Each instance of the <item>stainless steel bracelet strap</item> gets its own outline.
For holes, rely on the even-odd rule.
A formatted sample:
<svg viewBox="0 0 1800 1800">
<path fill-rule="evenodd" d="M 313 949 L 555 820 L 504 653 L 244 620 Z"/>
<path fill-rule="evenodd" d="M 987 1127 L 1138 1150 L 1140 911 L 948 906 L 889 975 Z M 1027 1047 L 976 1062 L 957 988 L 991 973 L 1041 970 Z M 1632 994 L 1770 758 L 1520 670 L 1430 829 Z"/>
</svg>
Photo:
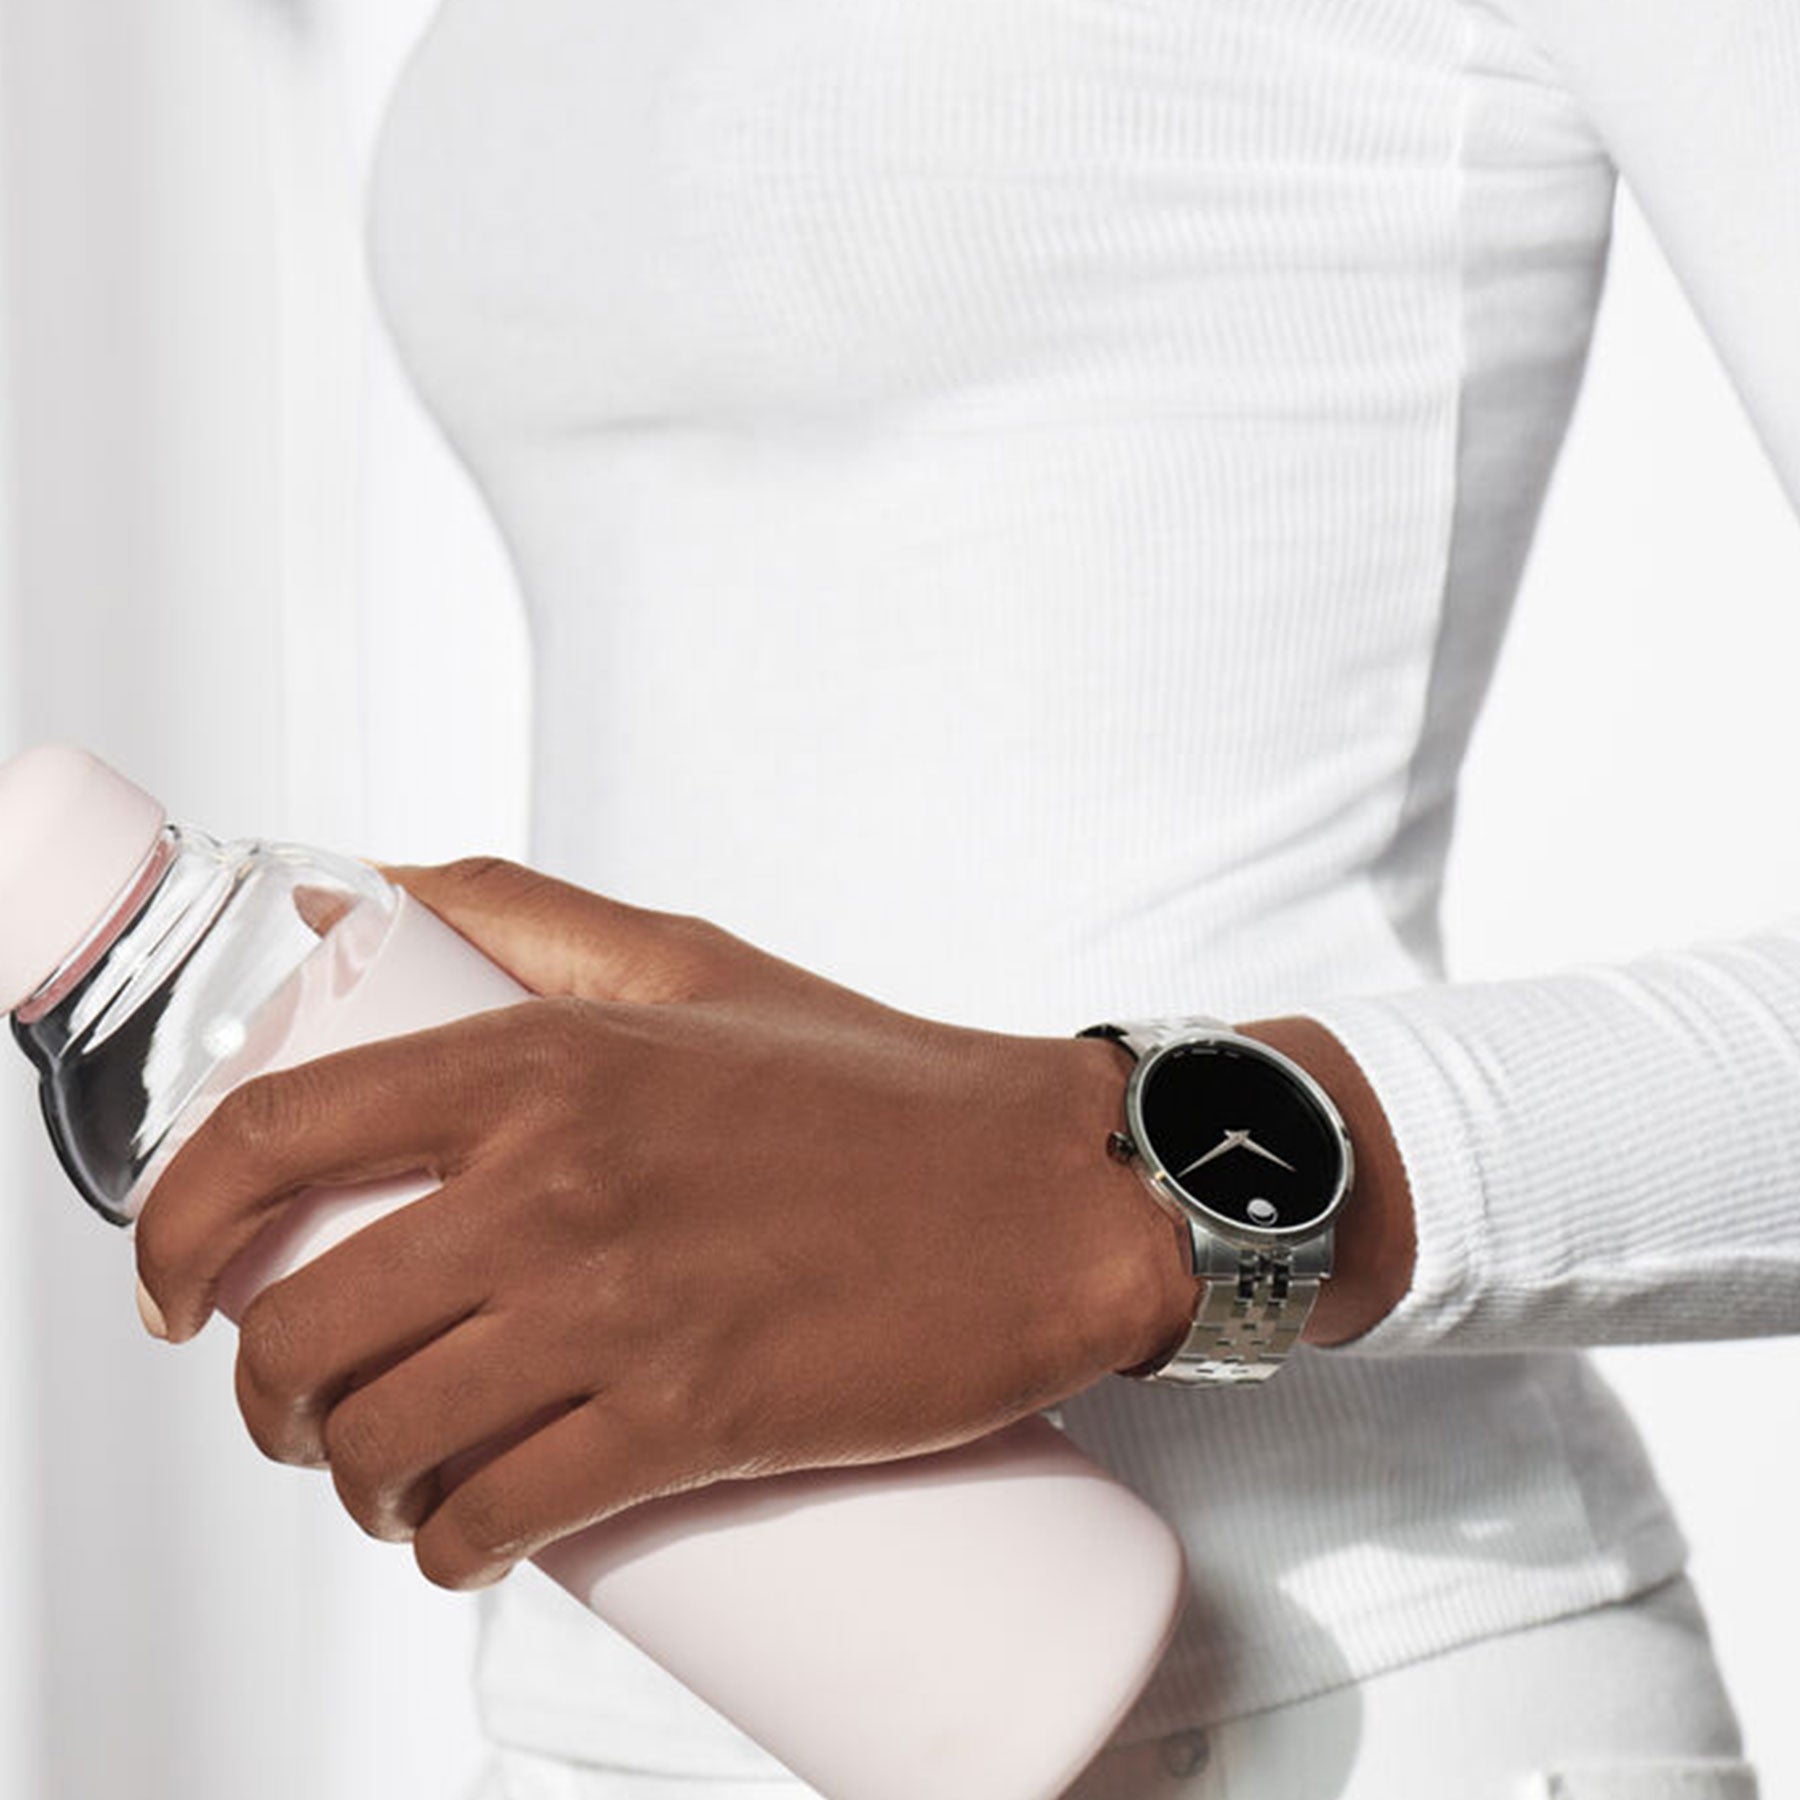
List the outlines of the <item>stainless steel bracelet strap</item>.
<svg viewBox="0 0 1800 1800">
<path fill-rule="evenodd" d="M 1133 1378 L 1189 1386 L 1208 1386 L 1262 1380 L 1276 1372 L 1298 1339 L 1332 1265 L 1334 1232 L 1328 1227 L 1314 1238 L 1293 1247 L 1276 1250 L 1245 1249 L 1229 1243 L 1177 1208 L 1151 1185 L 1152 1196 L 1186 1229 L 1192 1273 L 1207 1283 L 1186 1337 L 1159 1363 L 1124 1371 Z M 1109 1037 L 1140 1059 L 1151 1049 L 1198 1027 L 1233 1030 L 1227 1020 L 1198 1014 L 1134 1021 L 1130 1026 L 1096 1025 L 1076 1035 Z"/>
<path fill-rule="evenodd" d="M 1267 1379 L 1298 1340 L 1332 1262 L 1331 1230 L 1285 1253 L 1240 1250 L 1187 1221 L 1194 1273 L 1208 1282 L 1187 1336 L 1159 1367 L 1131 1373 L 1141 1378 L 1194 1386 Z"/>
</svg>

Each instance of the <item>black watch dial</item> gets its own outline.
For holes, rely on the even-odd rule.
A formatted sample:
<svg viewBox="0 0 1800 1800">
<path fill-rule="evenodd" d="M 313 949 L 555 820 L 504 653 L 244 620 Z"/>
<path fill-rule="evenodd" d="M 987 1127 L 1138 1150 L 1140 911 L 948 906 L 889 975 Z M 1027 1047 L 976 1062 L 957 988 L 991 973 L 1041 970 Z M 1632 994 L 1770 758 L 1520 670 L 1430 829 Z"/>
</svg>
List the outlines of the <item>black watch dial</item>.
<svg viewBox="0 0 1800 1800">
<path fill-rule="evenodd" d="M 1141 1084 L 1139 1106 L 1150 1148 L 1182 1193 L 1203 1209 L 1233 1224 L 1286 1234 L 1316 1229 L 1329 1216 L 1347 1164 L 1338 1132 L 1329 1116 L 1286 1069 L 1252 1051 L 1231 1044 L 1179 1045 L 1158 1054 Z"/>
</svg>

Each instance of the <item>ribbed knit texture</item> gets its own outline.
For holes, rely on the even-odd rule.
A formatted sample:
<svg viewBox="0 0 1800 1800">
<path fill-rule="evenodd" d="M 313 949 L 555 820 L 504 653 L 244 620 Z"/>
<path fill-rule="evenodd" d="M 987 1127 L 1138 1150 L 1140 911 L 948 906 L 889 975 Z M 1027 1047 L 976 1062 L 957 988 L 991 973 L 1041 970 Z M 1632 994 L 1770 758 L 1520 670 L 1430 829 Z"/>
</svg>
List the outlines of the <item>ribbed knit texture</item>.
<svg viewBox="0 0 1800 1800">
<path fill-rule="evenodd" d="M 1109 1378 L 1063 1408 L 1069 1432 L 1180 1527 L 1193 1576 L 1184 1625 L 1121 1741 L 1265 1707 L 1477 1637 L 1634 1592 L 1679 1568 L 1685 1551 L 1628 1420 L 1576 1345 L 1800 1329 L 1800 917 L 1738 941 L 1510 982 L 1445 983 L 1436 914 L 1458 776 L 1586 355 L 1618 168 L 1634 181 L 1799 500 L 1800 14 L 1785 0 L 1515 0 L 1244 0 L 449 0 L 393 99 L 370 208 L 373 272 L 402 356 L 492 505 L 520 573 L 534 648 L 532 860 L 600 892 L 712 918 L 767 948 L 916 1013 L 993 1029 L 1060 1035 L 1106 1017 L 1311 1012 L 1344 1038 L 1391 1115 L 1420 1218 L 1419 1280 L 1394 1315 L 1353 1348 L 1303 1351 L 1271 1384 L 1194 1394 Z M 525 1564 L 483 1596 L 478 1698 L 495 1737 L 551 1754 L 697 1774 L 779 1774 L 774 1760 Z"/>
</svg>

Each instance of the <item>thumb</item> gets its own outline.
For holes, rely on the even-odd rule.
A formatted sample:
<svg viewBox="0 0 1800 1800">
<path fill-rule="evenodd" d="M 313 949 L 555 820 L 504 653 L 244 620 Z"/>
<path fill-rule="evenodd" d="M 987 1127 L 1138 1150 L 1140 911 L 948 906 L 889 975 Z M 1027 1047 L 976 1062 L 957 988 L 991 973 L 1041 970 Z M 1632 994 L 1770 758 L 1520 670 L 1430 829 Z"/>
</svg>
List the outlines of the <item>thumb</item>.
<svg viewBox="0 0 1800 1800">
<path fill-rule="evenodd" d="M 478 854 L 438 865 L 392 865 L 360 858 L 416 898 L 532 991 L 540 995 L 655 1002 L 699 997 L 716 965 L 723 934 L 713 932 L 703 920 L 614 900 L 503 857 Z"/>
</svg>

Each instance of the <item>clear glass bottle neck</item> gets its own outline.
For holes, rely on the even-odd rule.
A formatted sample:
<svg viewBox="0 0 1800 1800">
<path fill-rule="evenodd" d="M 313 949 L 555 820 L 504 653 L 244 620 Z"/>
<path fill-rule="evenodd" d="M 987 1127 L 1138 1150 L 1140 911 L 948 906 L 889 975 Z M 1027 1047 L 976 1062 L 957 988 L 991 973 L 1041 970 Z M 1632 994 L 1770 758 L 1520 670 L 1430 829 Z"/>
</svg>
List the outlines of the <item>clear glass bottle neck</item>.
<svg viewBox="0 0 1800 1800">
<path fill-rule="evenodd" d="M 279 1039 L 305 988 L 298 974 L 336 929 L 315 922 L 315 913 L 332 899 L 371 903 L 370 931 L 392 917 L 398 893 L 368 864 L 310 846 L 249 839 L 221 842 L 194 827 L 170 825 L 100 921 L 12 1018 L 14 1041 L 38 1071 L 46 1129 L 75 1188 L 112 1224 L 130 1224 L 145 1181 L 187 1112 L 218 1082 L 239 1079 Z"/>
</svg>

